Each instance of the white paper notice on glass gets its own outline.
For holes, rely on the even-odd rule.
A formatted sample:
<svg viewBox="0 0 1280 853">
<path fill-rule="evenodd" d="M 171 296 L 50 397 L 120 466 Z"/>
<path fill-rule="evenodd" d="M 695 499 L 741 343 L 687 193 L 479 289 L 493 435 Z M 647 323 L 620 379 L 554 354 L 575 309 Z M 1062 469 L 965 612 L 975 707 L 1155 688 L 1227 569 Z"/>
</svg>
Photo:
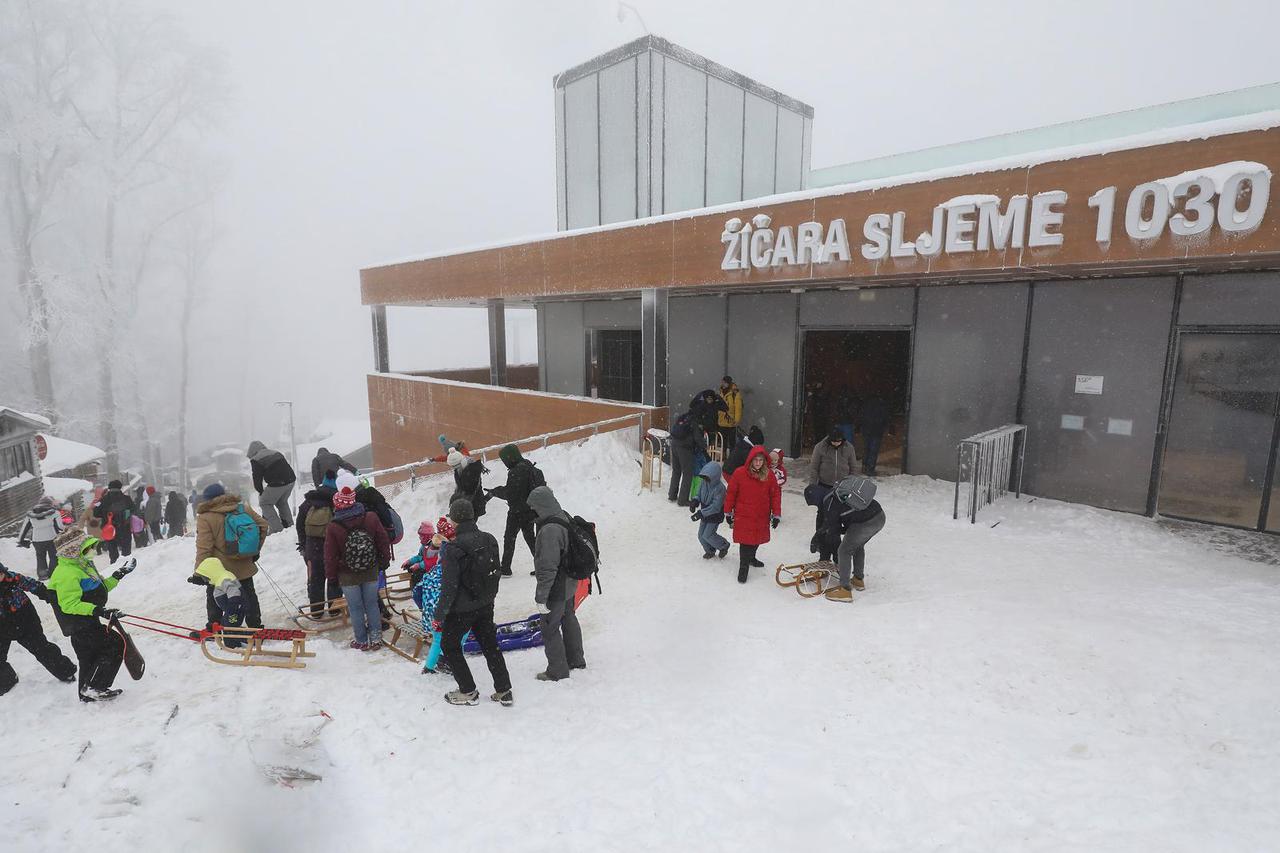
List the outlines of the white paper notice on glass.
<svg viewBox="0 0 1280 853">
<path fill-rule="evenodd" d="M 1098 375 L 1076 375 L 1075 380 L 1075 394 L 1101 395 L 1103 392 L 1104 376 Z"/>
<path fill-rule="evenodd" d="M 1079 431 L 1084 429 L 1085 423 L 1084 416 L 1064 414 L 1061 417 L 1061 428 L 1065 430 L 1074 430 Z"/>
<path fill-rule="evenodd" d="M 1128 419 L 1108 418 L 1108 425 L 1107 432 L 1110 434 L 1126 436 L 1132 436 L 1133 432 L 1133 419 Z"/>
</svg>

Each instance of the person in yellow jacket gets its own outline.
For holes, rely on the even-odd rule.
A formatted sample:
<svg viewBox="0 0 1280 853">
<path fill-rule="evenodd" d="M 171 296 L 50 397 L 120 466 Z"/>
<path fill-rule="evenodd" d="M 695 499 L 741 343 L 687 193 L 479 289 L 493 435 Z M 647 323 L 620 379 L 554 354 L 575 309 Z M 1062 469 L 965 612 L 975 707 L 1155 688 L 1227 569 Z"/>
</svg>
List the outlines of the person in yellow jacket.
<svg viewBox="0 0 1280 853">
<path fill-rule="evenodd" d="M 741 391 L 730 376 L 726 375 L 722 379 L 718 391 L 727 408 L 718 414 L 718 432 L 722 435 L 725 454 L 731 452 L 737 442 L 737 429 L 742 419 L 742 402 Z"/>
<path fill-rule="evenodd" d="M 56 596 L 55 615 L 64 635 L 69 637 L 79 663 L 79 695 L 82 702 L 112 700 L 122 692 L 111 687 L 123 661 L 124 645 L 111 636 L 101 620 L 122 617 L 123 613 L 107 606 L 108 593 L 137 566 L 135 560 L 130 559 L 108 577 L 101 577 L 91 558 L 100 542 L 76 527 L 56 539 L 58 560 L 47 585 Z"/>
</svg>

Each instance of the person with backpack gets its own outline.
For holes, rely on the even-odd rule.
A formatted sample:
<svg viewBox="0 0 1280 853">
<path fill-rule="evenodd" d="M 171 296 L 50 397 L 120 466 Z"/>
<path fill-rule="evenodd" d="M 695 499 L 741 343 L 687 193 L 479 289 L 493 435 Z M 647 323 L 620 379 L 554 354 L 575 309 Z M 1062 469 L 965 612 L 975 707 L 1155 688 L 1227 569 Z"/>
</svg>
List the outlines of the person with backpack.
<svg viewBox="0 0 1280 853">
<path fill-rule="evenodd" d="M 535 546 L 535 562 L 537 582 L 535 598 L 542 620 L 542 634 L 547 663 L 546 670 L 537 674 L 538 681 L 557 681 L 569 678 L 572 669 L 586 669 L 581 629 L 573 606 L 577 584 L 569 575 L 567 563 L 572 555 L 572 545 L 583 538 L 575 526 L 575 520 L 562 510 L 551 489 L 544 486 L 531 491 L 529 502 L 537 517 L 538 530 Z"/>
<path fill-rule="evenodd" d="M 307 568 L 307 588 L 311 615 L 317 617 L 322 615 L 328 601 L 330 606 L 343 594 L 337 580 L 328 581 L 325 566 L 325 541 L 327 528 L 334 515 L 333 498 L 337 491 L 334 471 L 326 471 L 320 485 L 307 493 L 298 509 L 295 527 L 299 551 Z"/>
<path fill-rule="evenodd" d="M 344 470 L 338 473 L 335 483 L 339 491 L 346 487 L 353 489 L 357 502 L 364 506 L 366 511 L 374 514 L 382 524 L 392 545 L 398 544 L 403 539 L 404 531 L 402 519 L 381 492 L 367 482 Z"/>
<path fill-rule="evenodd" d="M 120 556 L 130 556 L 133 547 L 132 518 L 137 511 L 133 500 L 123 492 L 121 480 L 111 480 L 93 512 L 95 517 L 101 523 L 101 531 L 105 540 L 110 564 L 114 564 Z"/>
<path fill-rule="evenodd" d="M 46 495 L 39 500 L 27 514 L 20 530 L 17 543 L 19 547 L 28 548 L 34 547 L 37 563 L 37 576 L 40 582 L 47 581 L 56 562 L 56 549 L 54 542 L 56 538 L 65 528 L 62 517 L 51 497 Z"/>
<path fill-rule="evenodd" d="M 15 641 L 24 648 L 52 675 L 59 680 L 68 683 L 76 680 L 77 666 L 64 654 L 60 648 L 46 637 L 38 612 L 28 598 L 28 593 L 51 604 L 56 602 L 56 595 L 42 582 L 12 571 L 0 563 L 0 696 L 8 692 L 20 681 L 17 674 L 6 658 L 11 645 Z"/>
<path fill-rule="evenodd" d="M 487 498 L 482 485 L 482 475 L 489 472 L 482 461 L 465 454 L 455 447 L 450 449 L 446 456 L 446 460 L 453 472 L 455 484 L 455 491 L 449 502 L 461 498 L 471 501 L 477 520 L 485 514 Z"/>
<path fill-rule="evenodd" d="M 699 475 L 703 482 L 699 489 L 697 498 L 691 504 L 691 520 L 699 523 L 698 540 L 704 549 L 703 559 L 709 559 L 717 556 L 722 559 L 726 556 L 729 549 L 729 542 L 718 534 L 718 528 L 725 518 L 723 503 L 726 493 L 726 486 L 722 477 L 722 467 L 719 463 L 712 461 L 705 465 Z"/>
<path fill-rule="evenodd" d="M 350 647 L 363 652 L 381 649 L 382 620 L 379 607 L 379 575 L 391 562 L 391 546 L 387 531 L 378 517 L 356 500 L 356 491 L 348 485 L 340 485 L 332 500 L 334 513 L 326 529 L 324 544 L 324 563 L 327 580 L 339 582 L 346 602 L 354 636 Z"/>
<path fill-rule="evenodd" d="M 324 447 L 320 447 L 311 463 L 311 474 L 314 488 L 318 488 L 330 472 L 335 476 L 339 470 L 344 470 L 354 475 L 358 475 L 358 469 L 339 454 L 330 451 Z"/>
<path fill-rule="evenodd" d="M 136 567 L 135 560 L 131 558 L 105 579 L 97 570 L 92 559 L 98 542 L 77 528 L 72 528 L 57 539 L 58 561 L 48 586 L 56 595 L 54 612 L 63 634 L 69 638 L 78 662 L 79 699 L 83 702 L 107 701 L 116 698 L 122 691 L 112 686 L 124 658 L 124 650 L 118 635 L 113 635 L 100 619 L 118 619 L 124 615 L 121 611 L 107 607 L 109 592 Z"/>
<path fill-rule="evenodd" d="M 693 411 L 687 411 L 679 416 L 672 425 L 669 441 L 671 472 L 668 500 L 682 507 L 689 507 L 692 482 L 697 472 L 694 466 L 695 455 L 700 453 L 705 457 L 707 453 L 706 441 L 702 425 Z"/>
<path fill-rule="evenodd" d="M 257 572 L 256 562 L 268 531 L 268 522 L 239 496 L 227 492 L 221 483 L 212 483 L 205 488 L 196 515 L 196 545 L 193 569 L 197 569 L 207 558 L 217 558 L 226 570 L 232 573 L 240 584 L 244 607 L 245 625 L 250 628 L 263 628 L 260 604 L 255 590 L 253 577 Z M 213 587 L 206 587 L 206 604 L 207 622 L 210 626 L 222 618 L 222 610 L 215 601 Z"/>
<path fill-rule="evenodd" d="M 268 535 L 278 532 L 293 526 L 293 518 L 289 501 L 298 477 L 292 466 L 281 452 L 267 448 L 261 441 L 252 441 L 246 452 L 250 464 L 254 488 L 258 494 L 262 517 L 266 519 L 268 526 Z"/>
<path fill-rule="evenodd" d="M 729 481 L 724 502 L 725 519 L 733 531 L 733 541 L 740 545 L 738 583 L 746 583 L 750 568 L 764 566 L 756 557 L 759 546 L 770 541 L 770 531 L 779 525 L 781 518 L 781 489 L 767 462 L 767 451 L 762 445 L 751 450 L 744 465 L 736 470 Z"/>
<path fill-rule="evenodd" d="M 170 491 L 164 512 L 165 520 L 168 525 L 168 539 L 185 536 L 188 502 L 178 491 Z"/>
<path fill-rule="evenodd" d="M 753 448 L 764 446 L 764 435 L 759 425 L 752 425 L 745 436 L 740 436 L 738 442 L 734 446 L 724 467 L 724 473 L 726 477 L 732 476 L 735 471 L 745 463 L 748 455 Z"/>
<path fill-rule="evenodd" d="M 477 705 L 479 693 L 462 649 L 463 638 L 470 630 L 479 645 L 493 680 L 494 692 L 490 698 L 506 707 L 514 703 L 510 678 L 497 638 L 494 617 L 494 604 L 501 575 L 497 539 L 477 527 L 472 504 L 461 498 L 451 503 L 448 516 L 456 526 L 455 539 L 443 545 L 441 552 L 441 588 L 431 628 L 441 631 L 443 654 L 457 683 L 457 690 L 445 693 L 444 700 L 455 705 Z"/>
<path fill-rule="evenodd" d="M 535 464 L 524 459 L 516 444 L 508 444 L 501 448 L 499 456 L 508 470 L 506 485 L 487 491 L 489 495 L 506 501 L 508 509 L 502 549 L 501 572 L 503 576 L 511 576 L 517 534 L 522 535 L 531 553 L 535 553 L 534 534 L 534 515 L 528 505 L 528 497 L 532 490 L 546 483 L 543 473 Z"/>
<path fill-rule="evenodd" d="M 851 589 L 864 590 L 865 545 L 884 528 L 886 519 L 880 504 L 874 499 L 876 488 L 874 481 L 864 476 L 853 475 L 840 481 L 825 499 L 823 510 L 825 529 L 814 536 L 821 559 L 829 561 L 837 557 L 839 584 L 825 593 L 827 600 L 849 603 L 852 599 Z"/>
</svg>

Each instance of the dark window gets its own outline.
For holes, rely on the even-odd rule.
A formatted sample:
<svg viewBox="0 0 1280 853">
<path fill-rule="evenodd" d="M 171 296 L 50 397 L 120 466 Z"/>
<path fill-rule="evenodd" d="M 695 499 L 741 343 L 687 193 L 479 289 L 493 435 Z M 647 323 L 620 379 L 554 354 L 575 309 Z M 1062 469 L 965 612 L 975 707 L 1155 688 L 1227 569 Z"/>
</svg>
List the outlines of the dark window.
<svg viewBox="0 0 1280 853">
<path fill-rule="evenodd" d="M 637 330 L 599 330 L 598 335 L 599 357 L 599 396 L 606 399 L 637 402 L 641 399 L 642 351 L 641 333 Z"/>
<path fill-rule="evenodd" d="M 18 476 L 25 472 L 35 473 L 35 464 L 30 442 L 25 442 L 0 449 L 0 482 L 9 480 Z"/>
</svg>

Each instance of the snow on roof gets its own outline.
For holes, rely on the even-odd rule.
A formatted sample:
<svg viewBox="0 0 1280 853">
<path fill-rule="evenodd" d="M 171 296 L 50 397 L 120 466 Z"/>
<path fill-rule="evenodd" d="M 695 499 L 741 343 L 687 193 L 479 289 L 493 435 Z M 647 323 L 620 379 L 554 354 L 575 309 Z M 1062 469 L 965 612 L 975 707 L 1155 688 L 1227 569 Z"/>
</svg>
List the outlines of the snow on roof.
<svg viewBox="0 0 1280 853">
<path fill-rule="evenodd" d="M 6 406 L 0 405 L 0 414 L 9 413 L 23 419 L 47 426 L 51 426 L 52 422 L 47 418 L 38 414 L 25 412 Z"/>
<path fill-rule="evenodd" d="M 311 440 L 297 445 L 298 461 L 299 467 L 308 466 L 321 446 L 342 456 L 355 453 L 371 444 L 371 427 L 368 419 L 328 419 L 321 422 L 311 434 Z"/>
<path fill-rule="evenodd" d="M 70 501 L 73 496 L 80 493 L 93 491 L 93 484 L 88 481 L 76 478 L 44 477 L 42 483 L 45 494 L 52 498 L 58 503 L 64 503 Z"/>
<path fill-rule="evenodd" d="M 224 449 L 217 450 L 210 454 L 212 458 L 215 458 L 234 455 L 243 457 L 245 455 L 244 451 L 238 448 L 222 448 Z"/>
<path fill-rule="evenodd" d="M 789 192 L 596 226 L 523 237 L 424 254 L 382 262 L 366 268 L 385 267 L 496 249 L 693 218 L 718 213 L 740 212 L 748 209 L 957 177 L 1019 168 L 1165 144 L 1207 139 L 1228 134 L 1271 129 L 1280 125 L 1280 110 L 1271 110 L 1231 118 L 1202 122 L 1087 143 L 1024 153 L 990 160 L 946 166 L 936 169 Z"/>
<path fill-rule="evenodd" d="M 41 465 L 43 471 L 56 472 L 70 469 L 105 458 L 105 451 L 96 447 L 45 433 L 41 433 L 47 445 L 48 451 Z"/>
</svg>

